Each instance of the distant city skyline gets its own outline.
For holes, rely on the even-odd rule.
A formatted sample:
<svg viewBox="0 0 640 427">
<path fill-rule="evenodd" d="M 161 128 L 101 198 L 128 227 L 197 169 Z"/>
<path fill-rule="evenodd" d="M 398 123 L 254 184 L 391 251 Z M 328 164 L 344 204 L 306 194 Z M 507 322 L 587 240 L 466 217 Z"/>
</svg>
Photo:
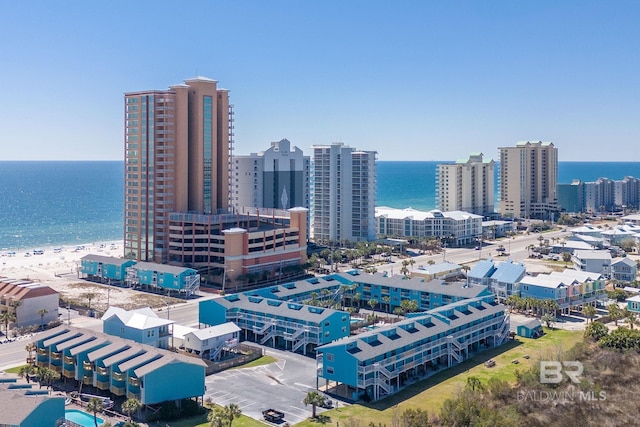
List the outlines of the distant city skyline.
<svg viewBox="0 0 640 427">
<path fill-rule="evenodd" d="M 0 52 L 0 76 L 5 86 L 0 107 L 1 160 L 123 160 L 123 93 L 139 90 L 166 90 L 168 86 L 199 75 L 214 79 L 230 91 L 230 102 L 235 105 L 235 154 L 259 153 L 271 142 L 285 138 L 309 155 L 312 146 L 339 142 L 378 152 L 379 161 L 409 160 L 446 161 L 466 158 L 471 152 L 483 152 L 485 159 L 499 160 L 499 147 L 513 145 L 519 141 L 552 141 L 558 149 L 559 161 L 640 161 L 640 106 L 638 92 L 640 3 L 630 1 L 602 2 L 596 1 L 490 2 L 348 1 L 301 2 L 289 1 L 156 1 L 89 3 L 76 0 L 54 4 L 42 0 L 0 3 L 0 35 L 6 42 Z"/>
</svg>

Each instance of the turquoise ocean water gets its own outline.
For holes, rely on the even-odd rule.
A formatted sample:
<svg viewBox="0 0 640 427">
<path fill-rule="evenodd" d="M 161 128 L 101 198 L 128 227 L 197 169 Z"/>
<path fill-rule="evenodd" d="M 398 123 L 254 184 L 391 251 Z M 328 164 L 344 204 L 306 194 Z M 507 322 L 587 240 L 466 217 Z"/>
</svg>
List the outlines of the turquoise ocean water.
<svg viewBox="0 0 640 427">
<path fill-rule="evenodd" d="M 32 250 L 36 248 L 80 244 L 96 242 L 106 243 L 123 239 L 123 161 L 86 162 L 63 161 L 59 162 L 0 162 L 0 249 L 23 250 Z M 390 162 L 380 161 L 377 165 L 377 204 L 398 208 L 412 207 L 423 211 L 435 208 L 435 169 L 438 162 Z M 574 179 L 592 181 L 602 176 L 612 179 L 620 179 L 628 175 L 640 177 L 640 162 L 559 162 L 559 182 L 567 183 Z"/>
</svg>

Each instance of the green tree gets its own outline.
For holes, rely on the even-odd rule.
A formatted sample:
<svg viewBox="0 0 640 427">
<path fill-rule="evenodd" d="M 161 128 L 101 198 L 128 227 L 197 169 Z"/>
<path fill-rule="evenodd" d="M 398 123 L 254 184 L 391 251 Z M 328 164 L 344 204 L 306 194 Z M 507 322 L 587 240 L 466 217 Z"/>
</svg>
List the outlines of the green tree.
<svg viewBox="0 0 640 427">
<path fill-rule="evenodd" d="M 21 366 L 19 371 L 18 374 L 20 378 L 25 378 L 28 384 L 29 382 L 30 384 L 30 374 L 31 376 L 35 368 L 31 365 L 23 365 L 25 366 Z"/>
<path fill-rule="evenodd" d="M 587 323 L 592 322 L 596 314 L 596 310 L 594 306 L 590 305 L 585 305 L 582 310 L 582 314 L 587 318 Z"/>
<path fill-rule="evenodd" d="M 41 329 L 45 330 L 44 329 L 44 316 L 49 313 L 47 309 L 43 308 L 42 308 L 38 310 L 38 314 L 40 315 L 41 319 L 41 324 L 40 322 Z"/>
<path fill-rule="evenodd" d="M 607 307 L 609 318 L 611 320 L 613 320 L 615 325 L 617 326 L 618 324 L 618 320 L 622 318 L 623 314 L 622 311 L 619 306 L 615 303 L 610 303 Z"/>
<path fill-rule="evenodd" d="M 316 410 L 317 406 L 322 404 L 324 401 L 324 397 L 317 391 L 313 390 L 313 391 L 308 392 L 303 401 L 304 406 L 312 405 L 312 418 L 316 419 Z"/>
<path fill-rule="evenodd" d="M 87 292 L 81 295 L 86 299 L 88 300 L 88 309 L 91 310 L 91 301 L 96 298 L 96 294 L 92 292 Z"/>
<path fill-rule="evenodd" d="M 223 427 L 223 426 L 227 420 L 227 418 L 223 408 L 216 406 L 209 413 L 207 417 L 208 422 L 210 427 Z"/>
<path fill-rule="evenodd" d="M 8 328 L 9 323 L 14 322 L 16 319 L 16 315 L 8 311 L 7 311 L 0 313 L 0 320 L 5 326 L 5 336 L 9 339 Z"/>
<path fill-rule="evenodd" d="M 469 376 L 467 379 L 466 383 L 466 387 L 474 391 L 482 391 L 485 389 L 484 388 L 479 378 L 475 376 Z"/>
<path fill-rule="evenodd" d="M 591 339 L 596 342 L 597 342 L 608 334 L 608 330 L 605 325 L 599 322 L 593 322 L 587 326 L 585 330 L 584 336 Z"/>
<path fill-rule="evenodd" d="M 87 410 L 93 413 L 94 417 L 94 419 L 95 427 L 98 427 L 97 414 L 97 413 L 102 411 L 103 409 L 103 404 L 101 399 L 97 398 L 93 397 L 95 398 L 91 398 L 87 405 Z"/>
<path fill-rule="evenodd" d="M 567 264 L 571 261 L 572 257 L 571 253 L 566 251 L 562 252 L 562 258 L 565 263 L 566 264 Z"/>
<path fill-rule="evenodd" d="M 131 414 L 135 412 L 140 408 L 142 407 L 142 405 L 140 401 L 134 397 L 130 397 L 126 401 L 122 403 L 121 409 L 125 412 L 127 413 L 130 422 L 132 418 Z"/>
<path fill-rule="evenodd" d="M 378 304 L 379 302 L 377 299 L 373 298 L 371 299 L 369 299 L 367 303 L 370 307 L 372 311 L 373 316 L 375 319 L 375 308 Z"/>
<path fill-rule="evenodd" d="M 546 324 L 547 328 L 552 328 L 554 324 L 556 321 L 556 319 L 554 315 L 550 313 L 547 313 L 543 315 L 541 319 Z"/>
<path fill-rule="evenodd" d="M 233 403 L 230 404 L 224 407 L 224 411 L 225 415 L 229 422 L 229 427 L 231 427 L 233 420 L 240 417 L 242 413 L 241 409 L 240 408 L 237 404 Z"/>
</svg>

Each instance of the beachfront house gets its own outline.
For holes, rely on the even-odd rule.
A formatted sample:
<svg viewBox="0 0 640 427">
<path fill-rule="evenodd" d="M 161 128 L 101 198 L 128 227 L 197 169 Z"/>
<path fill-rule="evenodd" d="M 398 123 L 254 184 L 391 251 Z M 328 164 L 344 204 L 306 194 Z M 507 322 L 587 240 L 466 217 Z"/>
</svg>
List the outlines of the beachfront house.
<svg viewBox="0 0 640 427">
<path fill-rule="evenodd" d="M 79 271 L 80 277 L 86 279 L 103 283 L 121 283 L 125 280 L 127 269 L 136 263 L 135 260 L 91 254 L 83 256 L 80 260 L 80 266 Z"/>
<path fill-rule="evenodd" d="M 65 417 L 65 400 L 64 396 L 53 396 L 49 395 L 47 390 L 35 389 L 32 384 L 18 384 L 13 381 L 4 381 L 0 380 L 0 403 L 2 401 L 0 413 L 0 426 L 17 427 L 47 427 L 63 425 Z"/>
<path fill-rule="evenodd" d="M 127 268 L 126 285 L 133 287 L 137 287 L 158 292 L 162 292 L 171 295 L 172 291 L 175 295 L 183 295 L 189 297 L 199 290 L 200 282 L 200 276 L 196 269 L 146 262 L 139 262 Z"/>
<path fill-rule="evenodd" d="M 146 344 L 159 348 L 167 349 L 171 347 L 172 327 L 175 322 L 168 319 L 161 318 L 149 307 L 128 311 L 118 307 L 110 307 L 101 318 L 103 322 L 103 332 L 107 334 L 135 341 L 139 343 Z"/>
<path fill-rule="evenodd" d="M 616 260 L 611 263 L 611 274 L 612 278 L 622 282 L 630 282 L 636 280 L 637 274 L 637 263 L 633 260 L 628 257 L 624 257 Z"/>
<path fill-rule="evenodd" d="M 31 326 L 45 326 L 50 322 L 58 320 L 59 295 L 57 291 L 48 286 L 39 283 L 35 283 L 28 280 L 18 280 L 0 277 L 0 313 L 7 312 L 14 314 L 15 320 L 8 325 L 10 329 Z"/>
<path fill-rule="evenodd" d="M 572 259 L 575 269 L 579 271 L 590 272 L 602 274 L 608 277 L 611 273 L 611 264 L 612 258 L 609 251 L 601 250 L 577 250 L 573 252 Z"/>
<path fill-rule="evenodd" d="M 201 360 L 118 337 L 71 326 L 62 325 L 35 337 L 37 366 L 46 366 L 63 373 L 66 378 L 72 378 L 80 382 L 84 386 L 93 386 L 105 393 L 128 398 L 135 397 L 144 405 L 148 405 L 203 396 L 205 389 L 204 381 L 206 364 Z"/>
<path fill-rule="evenodd" d="M 354 401 L 365 398 L 375 401 L 397 392 L 405 387 L 410 378 L 423 378 L 435 372 L 442 367 L 449 367 L 462 362 L 483 349 L 499 346 L 509 339 L 509 313 L 505 306 L 494 302 L 492 297 L 481 297 L 458 302 L 422 313 L 416 316 L 360 334 L 348 337 L 317 348 L 317 381 L 325 380 L 325 388 L 334 387 Z"/>
</svg>

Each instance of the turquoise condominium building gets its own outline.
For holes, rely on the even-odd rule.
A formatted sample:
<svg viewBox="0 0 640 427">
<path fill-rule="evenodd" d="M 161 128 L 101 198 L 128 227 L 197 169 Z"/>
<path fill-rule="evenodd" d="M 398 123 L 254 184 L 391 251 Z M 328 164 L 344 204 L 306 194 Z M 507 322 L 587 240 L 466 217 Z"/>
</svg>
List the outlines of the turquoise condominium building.
<svg viewBox="0 0 640 427">
<path fill-rule="evenodd" d="M 400 390 L 409 376 L 425 376 L 432 367 L 451 366 L 464 360 L 472 353 L 504 343 L 509 337 L 509 316 L 505 306 L 494 301 L 494 295 L 483 285 L 468 286 L 464 283 L 393 276 L 361 274 L 357 270 L 282 284 L 200 302 L 199 321 L 209 326 L 231 321 L 241 327 L 241 338 L 304 354 L 315 354 L 318 360 L 318 378 L 324 378 L 329 383 L 348 385 L 351 399 L 366 397 L 376 400 Z M 347 305 L 369 307 L 369 300 L 377 300 L 375 310 L 389 313 L 400 307 L 403 300 L 418 301 L 418 313 L 412 314 L 405 320 L 351 337 L 350 315 L 345 311 L 308 305 L 309 300 L 321 301 L 325 305 L 336 307 Z"/>
<path fill-rule="evenodd" d="M 491 296 L 460 301 L 422 313 L 394 324 L 341 340 L 317 348 L 317 370 L 318 380 L 325 379 L 327 389 L 338 386 L 347 387 L 347 395 L 355 401 L 365 397 L 374 401 L 394 393 L 403 388 L 409 378 L 427 376 L 440 367 L 450 367 L 468 358 L 470 354 L 500 345 L 509 339 L 509 314 L 504 305 L 494 302 Z"/>
</svg>

